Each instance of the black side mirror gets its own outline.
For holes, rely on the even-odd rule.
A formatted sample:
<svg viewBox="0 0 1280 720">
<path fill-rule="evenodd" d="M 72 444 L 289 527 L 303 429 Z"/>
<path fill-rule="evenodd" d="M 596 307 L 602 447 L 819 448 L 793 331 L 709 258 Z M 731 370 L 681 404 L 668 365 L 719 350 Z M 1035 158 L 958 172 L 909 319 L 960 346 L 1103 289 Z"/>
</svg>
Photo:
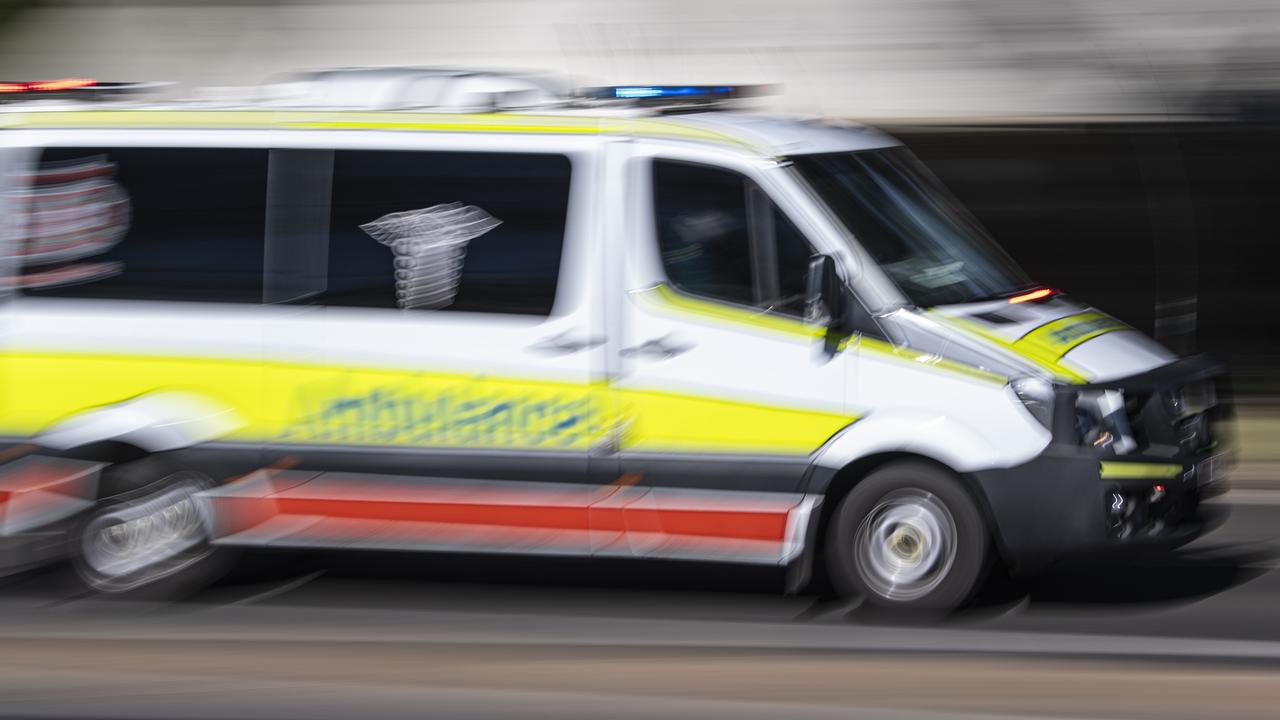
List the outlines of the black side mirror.
<svg viewBox="0 0 1280 720">
<path fill-rule="evenodd" d="M 815 255 L 810 258 L 806 278 L 805 321 L 811 324 L 832 327 L 839 326 L 844 318 L 844 297 L 834 258 L 827 255 Z"/>
<path fill-rule="evenodd" d="M 844 328 L 847 324 L 846 314 L 848 310 L 843 284 L 837 272 L 835 259 L 828 255 L 816 255 L 810 258 L 806 277 L 805 322 L 815 325 L 820 325 L 827 328 L 827 349 L 833 352 L 838 345 Z"/>
</svg>

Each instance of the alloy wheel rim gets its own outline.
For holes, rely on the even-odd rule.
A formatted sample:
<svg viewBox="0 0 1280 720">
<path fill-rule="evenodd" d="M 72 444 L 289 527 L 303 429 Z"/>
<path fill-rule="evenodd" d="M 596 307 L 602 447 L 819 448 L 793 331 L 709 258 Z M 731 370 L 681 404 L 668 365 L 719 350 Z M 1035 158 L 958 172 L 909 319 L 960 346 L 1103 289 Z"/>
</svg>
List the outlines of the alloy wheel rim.
<svg viewBox="0 0 1280 720">
<path fill-rule="evenodd" d="M 946 577 L 954 564 L 956 552 L 956 526 L 951 513 L 937 497 L 923 490 L 898 490 L 885 496 L 862 520 L 854 538 L 854 559 L 860 576 L 871 591 L 886 599 L 907 601 L 923 597 L 936 588 Z"/>
<path fill-rule="evenodd" d="M 92 584 L 102 589 L 128 589 L 173 573 L 203 557 L 207 552 L 209 517 L 207 509 L 197 494 L 202 488 L 196 482 L 182 482 L 140 500 L 115 506 L 91 519 L 81 535 L 80 554 Z"/>
</svg>

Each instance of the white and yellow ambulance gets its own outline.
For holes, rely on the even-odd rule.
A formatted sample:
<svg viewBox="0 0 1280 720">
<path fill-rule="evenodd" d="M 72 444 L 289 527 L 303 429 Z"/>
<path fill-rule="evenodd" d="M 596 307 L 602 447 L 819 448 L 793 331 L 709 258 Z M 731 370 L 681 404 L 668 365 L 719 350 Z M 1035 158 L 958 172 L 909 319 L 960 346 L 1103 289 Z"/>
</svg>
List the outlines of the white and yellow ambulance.
<svg viewBox="0 0 1280 720">
<path fill-rule="evenodd" d="M 125 87 L 85 80 L 6 84 L 23 102 L 0 104 L 0 437 L 0 534 L 9 542 L 63 528 L 80 578 L 99 591 L 123 591 L 196 572 L 217 548 L 266 546 L 659 558 L 785 566 L 793 590 L 821 563 L 835 589 L 893 607 L 954 607 L 970 597 L 992 565 L 1025 569 L 1068 555 L 1188 541 L 1204 526 L 1199 499 L 1222 479 L 1220 368 L 1203 358 L 1180 359 L 1116 319 L 1030 280 L 904 146 L 870 128 L 731 111 L 721 105 L 741 92 L 733 87 L 616 87 L 560 96 L 537 79 L 486 73 L 392 69 L 301 74 L 238 106 L 119 104 L 85 99 Z"/>
</svg>

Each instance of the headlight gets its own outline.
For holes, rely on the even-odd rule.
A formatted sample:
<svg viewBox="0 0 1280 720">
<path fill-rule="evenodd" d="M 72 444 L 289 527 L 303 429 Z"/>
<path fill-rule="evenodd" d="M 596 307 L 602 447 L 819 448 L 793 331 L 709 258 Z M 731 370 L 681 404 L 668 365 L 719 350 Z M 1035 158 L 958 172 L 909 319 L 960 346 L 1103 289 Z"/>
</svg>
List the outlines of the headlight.
<svg viewBox="0 0 1280 720">
<path fill-rule="evenodd" d="M 1052 430 L 1052 421 L 1054 401 L 1054 389 L 1052 384 L 1047 381 L 1034 377 L 1021 377 L 1011 381 L 1010 386 L 1024 406 L 1046 429 Z"/>
<path fill-rule="evenodd" d="M 1101 449 L 1110 449 L 1117 454 L 1124 454 L 1133 450 L 1136 444 L 1126 411 L 1123 393 L 1119 390 L 1098 390 L 1096 391 L 1082 391 L 1078 397 L 1076 411 L 1076 430 L 1081 443 Z"/>
</svg>

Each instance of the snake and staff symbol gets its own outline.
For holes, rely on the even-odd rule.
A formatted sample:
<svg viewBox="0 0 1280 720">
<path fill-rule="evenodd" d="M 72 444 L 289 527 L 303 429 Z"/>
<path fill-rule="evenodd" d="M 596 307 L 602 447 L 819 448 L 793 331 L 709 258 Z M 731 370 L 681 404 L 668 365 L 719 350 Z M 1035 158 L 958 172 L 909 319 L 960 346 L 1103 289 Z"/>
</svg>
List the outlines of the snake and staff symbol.
<svg viewBox="0 0 1280 720">
<path fill-rule="evenodd" d="M 475 206 L 455 202 L 422 209 L 391 213 L 359 226 L 372 238 L 390 247 L 394 256 L 397 302 L 402 309 L 437 309 L 449 306 L 454 300 L 458 291 L 468 243 L 500 225 L 502 221 Z"/>
</svg>

